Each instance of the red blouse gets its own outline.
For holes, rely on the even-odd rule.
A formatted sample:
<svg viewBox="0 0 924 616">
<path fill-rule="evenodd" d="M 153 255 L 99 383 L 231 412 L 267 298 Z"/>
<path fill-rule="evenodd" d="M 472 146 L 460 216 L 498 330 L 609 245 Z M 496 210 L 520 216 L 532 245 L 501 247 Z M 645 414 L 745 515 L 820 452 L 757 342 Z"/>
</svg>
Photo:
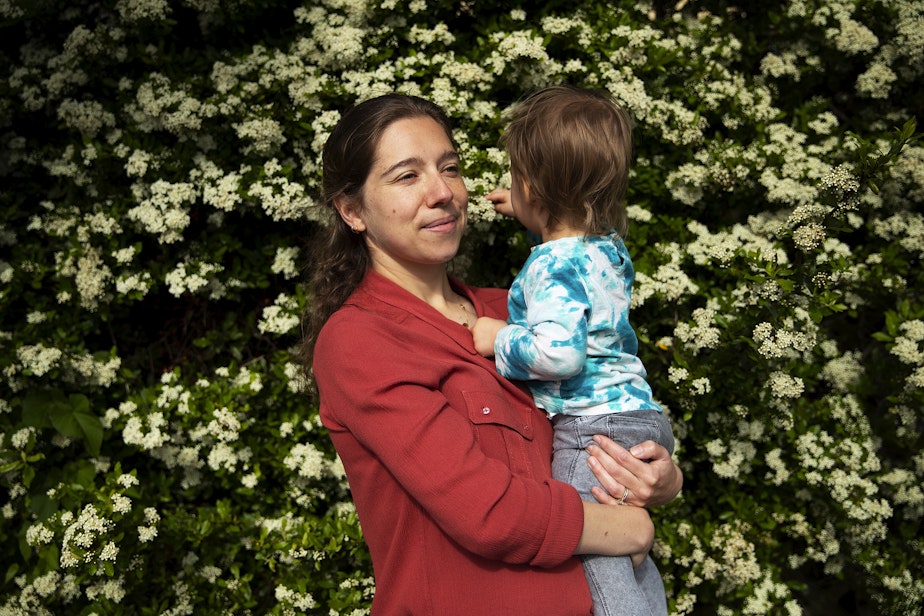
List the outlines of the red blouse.
<svg viewBox="0 0 924 616">
<path fill-rule="evenodd" d="M 445 616 L 519 614 L 572 615 L 592 613 L 592 603 L 580 561 L 572 556 L 583 528 L 583 507 L 575 489 L 550 477 L 552 429 L 527 392 L 496 374 L 494 363 L 476 353 L 470 332 L 381 275 L 371 271 L 351 298 L 325 324 L 316 343 L 313 368 L 320 395 L 320 414 L 346 469 L 357 511 L 371 555 L 377 587 L 371 612 L 376 616 L 403 614 Z M 456 290 L 472 301 L 478 314 L 506 318 L 506 290 L 470 288 L 453 280 Z"/>
</svg>

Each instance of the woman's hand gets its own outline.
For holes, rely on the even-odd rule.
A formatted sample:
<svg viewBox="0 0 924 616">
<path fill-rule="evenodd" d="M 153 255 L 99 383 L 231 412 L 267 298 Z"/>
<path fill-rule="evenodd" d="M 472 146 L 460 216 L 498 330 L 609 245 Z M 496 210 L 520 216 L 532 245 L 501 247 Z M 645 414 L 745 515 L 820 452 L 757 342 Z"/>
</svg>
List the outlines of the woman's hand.
<svg viewBox="0 0 924 616">
<path fill-rule="evenodd" d="M 682 471 L 673 461 L 665 448 L 652 441 L 646 441 L 627 450 L 604 436 L 598 435 L 593 438 L 595 443 L 587 448 L 589 455 L 588 464 L 604 489 L 596 486 L 592 489 L 593 496 L 602 504 L 629 504 L 641 507 L 663 505 L 673 500 L 681 490 L 683 479 Z"/>
</svg>

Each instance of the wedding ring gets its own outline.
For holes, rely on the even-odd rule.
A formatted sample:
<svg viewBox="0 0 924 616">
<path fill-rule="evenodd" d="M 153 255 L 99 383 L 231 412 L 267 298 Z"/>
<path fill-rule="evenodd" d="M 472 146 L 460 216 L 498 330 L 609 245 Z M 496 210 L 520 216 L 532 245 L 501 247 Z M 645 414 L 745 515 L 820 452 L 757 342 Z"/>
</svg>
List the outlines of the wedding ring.
<svg viewBox="0 0 924 616">
<path fill-rule="evenodd" d="M 623 494 L 621 499 L 617 502 L 619 503 L 617 504 L 624 505 L 628 496 L 630 492 L 628 488 L 625 488 L 624 494 Z"/>
</svg>

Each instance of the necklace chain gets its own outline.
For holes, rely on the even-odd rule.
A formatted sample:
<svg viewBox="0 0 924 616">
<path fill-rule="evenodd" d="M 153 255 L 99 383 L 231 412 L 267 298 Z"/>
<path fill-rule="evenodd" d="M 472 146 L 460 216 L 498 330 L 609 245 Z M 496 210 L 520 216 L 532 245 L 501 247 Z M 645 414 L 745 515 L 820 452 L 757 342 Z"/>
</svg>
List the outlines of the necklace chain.
<svg viewBox="0 0 924 616">
<path fill-rule="evenodd" d="M 467 328 L 469 327 L 468 316 L 469 318 L 469 313 L 466 307 L 463 303 L 459 303 L 459 307 L 462 312 L 463 316 L 463 320 L 461 324 Z"/>
</svg>

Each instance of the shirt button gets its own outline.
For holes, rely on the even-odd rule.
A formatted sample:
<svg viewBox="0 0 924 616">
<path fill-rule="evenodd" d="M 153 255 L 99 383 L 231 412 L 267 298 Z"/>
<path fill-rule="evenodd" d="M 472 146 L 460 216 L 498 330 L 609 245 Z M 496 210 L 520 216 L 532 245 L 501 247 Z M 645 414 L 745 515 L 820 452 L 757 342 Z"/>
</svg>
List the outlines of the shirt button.
<svg viewBox="0 0 924 616">
<path fill-rule="evenodd" d="M 490 414 L 491 410 L 489 407 L 486 406 L 482 408 L 482 413 L 485 414 L 485 415 Z"/>
</svg>

